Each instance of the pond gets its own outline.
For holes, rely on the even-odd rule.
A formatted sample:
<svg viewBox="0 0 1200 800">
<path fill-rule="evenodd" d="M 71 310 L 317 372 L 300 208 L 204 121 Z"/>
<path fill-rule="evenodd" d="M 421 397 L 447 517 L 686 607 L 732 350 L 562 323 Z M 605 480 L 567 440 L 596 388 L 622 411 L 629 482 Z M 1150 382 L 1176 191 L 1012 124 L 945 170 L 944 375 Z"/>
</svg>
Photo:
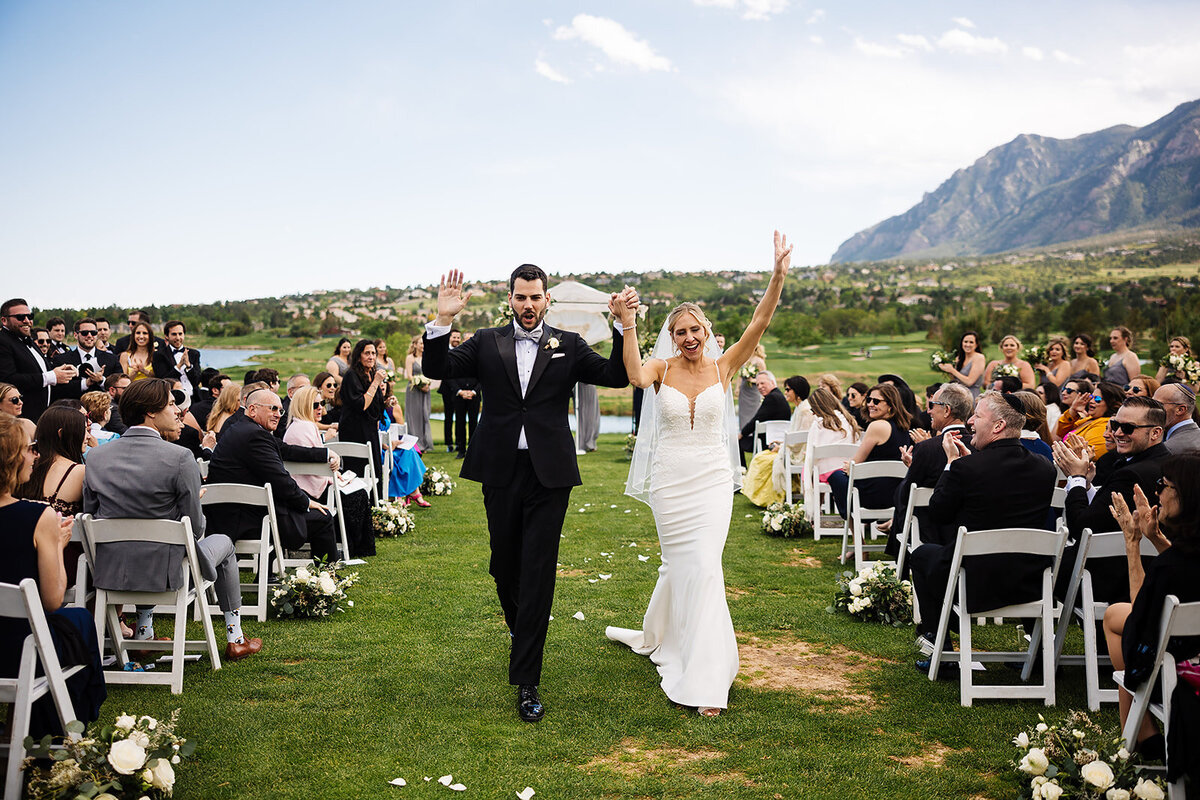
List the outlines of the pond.
<svg viewBox="0 0 1200 800">
<path fill-rule="evenodd" d="M 237 367 L 248 366 L 253 359 L 269 354 L 273 351 L 261 351 L 241 349 L 205 348 L 201 352 L 201 365 L 207 368 L 209 367 L 220 370 Z"/>
</svg>

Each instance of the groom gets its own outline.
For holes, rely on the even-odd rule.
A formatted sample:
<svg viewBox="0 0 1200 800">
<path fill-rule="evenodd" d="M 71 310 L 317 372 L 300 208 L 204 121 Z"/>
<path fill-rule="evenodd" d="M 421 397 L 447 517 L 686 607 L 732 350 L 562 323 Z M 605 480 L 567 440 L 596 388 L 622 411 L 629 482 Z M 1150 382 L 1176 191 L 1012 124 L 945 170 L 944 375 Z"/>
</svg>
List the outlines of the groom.
<svg viewBox="0 0 1200 800">
<path fill-rule="evenodd" d="M 425 375 L 437 379 L 476 377 L 486 400 L 476 432 L 470 441 L 461 472 L 463 478 L 481 482 L 490 536 L 490 569 L 512 639 L 508 682 L 518 686 L 518 714 L 523 721 L 537 722 L 545 712 L 537 691 L 554 589 L 559 539 L 572 487 L 581 483 L 566 412 L 576 381 L 619 388 L 629 384 L 623 363 L 621 329 L 615 325 L 612 353 L 608 360 L 596 353 L 576 333 L 554 329 L 542 322 L 550 304 L 546 275 L 537 265 L 519 266 L 510 276 L 508 301 L 514 315 L 513 324 L 480 330 L 457 348 L 448 349 L 450 327 L 467 302 L 461 271 L 453 270 L 440 281 L 437 318 L 426 326 L 423 366 Z"/>
</svg>

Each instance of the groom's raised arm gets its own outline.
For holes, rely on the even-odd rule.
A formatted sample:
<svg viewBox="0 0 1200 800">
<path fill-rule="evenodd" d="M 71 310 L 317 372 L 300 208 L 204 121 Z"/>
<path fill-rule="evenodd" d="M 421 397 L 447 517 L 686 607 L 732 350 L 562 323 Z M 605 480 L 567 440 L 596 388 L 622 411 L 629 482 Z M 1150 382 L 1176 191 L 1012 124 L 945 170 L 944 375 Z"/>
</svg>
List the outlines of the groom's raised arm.
<svg viewBox="0 0 1200 800">
<path fill-rule="evenodd" d="M 618 327 L 620 323 L 615 323 L 613 329 L 613 341 L 610 356 L 606 359 L 585 343 L 581 337 L 576 337 L 580 351 L 577 355 L 578 373 L 578 381 L 613 388 L 622 388 L 628 386 L 629 382 L 623 358 L 623 334 Z"/>
<path fill-rule="evenodd" d="M 427 323 L 424 337 L 424 352 L 422 358 L 423 373 L 434 380 L 461 377 L 477 377 L 476 360 L 478 344 L 473 336 L 451 352 L 449 348 L 449 336 L 455 318 L 464 308 L 471 294 L 470 290 L 464 291 L 464 277 L 460 270 L 451 270 L 448 275 L 443 275 L 440 280 L 437 301 L 437 315 L 434 321 Z"/>
</svg>

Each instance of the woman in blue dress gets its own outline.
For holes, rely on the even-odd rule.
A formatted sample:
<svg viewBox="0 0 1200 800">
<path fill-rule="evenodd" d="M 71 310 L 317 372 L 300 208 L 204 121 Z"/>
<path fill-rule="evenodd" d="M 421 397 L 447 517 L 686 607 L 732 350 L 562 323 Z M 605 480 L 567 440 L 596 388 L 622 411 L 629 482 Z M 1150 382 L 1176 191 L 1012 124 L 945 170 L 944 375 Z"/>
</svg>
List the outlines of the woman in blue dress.
<svg viewBox="0 0 1200 800">
<path fill-rule="evenodd" d="M 424 499 L 420 491 L 426 468 L 416 448 L 401 449 L 397 439 L 389 438 L 393 461 L 392 469 L 389 478 L 388 497 L 401 498 L 406 506 L 411 501 L 422 507 L 429 507 L 430 503 Z M 390 406 L 385 409 L 380 425 L 382 431 L 389 432 L 395 421 L 393 415 L 396 406 Z"/>
</svg>

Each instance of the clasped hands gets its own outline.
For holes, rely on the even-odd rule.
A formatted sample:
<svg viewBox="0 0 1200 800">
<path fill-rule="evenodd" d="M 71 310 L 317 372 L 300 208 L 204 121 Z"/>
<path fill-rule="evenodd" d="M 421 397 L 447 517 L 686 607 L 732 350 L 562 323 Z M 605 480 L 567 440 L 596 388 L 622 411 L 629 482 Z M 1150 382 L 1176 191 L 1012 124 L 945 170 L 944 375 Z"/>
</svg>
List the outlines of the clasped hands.
<svg viewBox="0 0 1200 800">
<path fill-rule="evenodd" d="M 622 328 L 629 328 L 636 325 L 636 317 L 640 304 L 640 299 L 635 289 L 626 285 L 621 292 L 610 294 L 609 311 L 617 321 L 621 323 Z"/>
</svg>

